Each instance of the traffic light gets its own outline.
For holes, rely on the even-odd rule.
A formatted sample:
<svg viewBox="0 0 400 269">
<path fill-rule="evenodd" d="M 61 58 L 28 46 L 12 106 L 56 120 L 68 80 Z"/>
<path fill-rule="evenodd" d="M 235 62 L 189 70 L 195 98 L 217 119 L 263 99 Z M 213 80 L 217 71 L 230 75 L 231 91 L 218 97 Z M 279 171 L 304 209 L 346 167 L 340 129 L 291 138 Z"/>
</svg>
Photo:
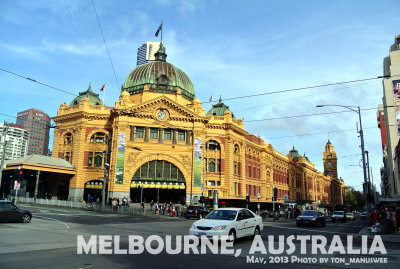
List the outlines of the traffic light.
<svg viewBox="0 0 400 269">
<path fill-rule="evenodd" d="M 21 168 L 20 170 L 18 170 L 17 176 L 19 180 L 22 180 L 24 177 L 24 172 Z"/>
<path fill-rule="evenodd" d="M 276 201 L 277 199 L 277 197 L 278 191 L 276 187 L 274 187 L 273 190 L 273 201 Z"/>
<path fill-rule="evenodd" d="M 250 195 L 246 195 L 246 203 L 250 203 Z"/>
</svg>

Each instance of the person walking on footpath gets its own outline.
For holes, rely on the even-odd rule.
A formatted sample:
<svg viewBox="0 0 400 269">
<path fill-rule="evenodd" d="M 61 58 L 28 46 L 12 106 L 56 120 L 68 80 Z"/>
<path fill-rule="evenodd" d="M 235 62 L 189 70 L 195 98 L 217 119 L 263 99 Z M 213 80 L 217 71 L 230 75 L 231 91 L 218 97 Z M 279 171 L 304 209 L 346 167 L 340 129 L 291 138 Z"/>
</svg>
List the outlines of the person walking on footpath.
<svg viewBox="0 0 400 269">
<path fill-rule="evenodd" d="M 385 217 L 386 225 L 386 229 L 387 233 L 391 233 L 392 228 L 390 216 L 391 215 L 389 209 L 387 208 L 385 208 L 385 212 L 386 216 Z"/>
<path fill-rule="evenodd" d="M 151 200 L 150 205 L 150 210 L 153 211 L 154 202 L 155 201 Z"/>
<path fill-rule="evenodd" d="M 391 229 L 392 227 L 391 233 L 395 233 L 395 231 L 397 231 L 396 213 L 394 208 L 393 208 L 390 213 L 391 225 L 392 226 Z"/>
<path fill-rule="evenodd" d="M 376 212 L 374 211 L 376 210 L 372 210 L 371 214 L 370 215 L 370 221 L 372 225 L 376 223 L 377 221 L 378 223 L 378 217 Z"/>
<path fill-rule="evenodd" d="M 143 214 L 144 212 L 145 206 L 143 200 L 141 203 L 141 208 Z"/>
</svg>

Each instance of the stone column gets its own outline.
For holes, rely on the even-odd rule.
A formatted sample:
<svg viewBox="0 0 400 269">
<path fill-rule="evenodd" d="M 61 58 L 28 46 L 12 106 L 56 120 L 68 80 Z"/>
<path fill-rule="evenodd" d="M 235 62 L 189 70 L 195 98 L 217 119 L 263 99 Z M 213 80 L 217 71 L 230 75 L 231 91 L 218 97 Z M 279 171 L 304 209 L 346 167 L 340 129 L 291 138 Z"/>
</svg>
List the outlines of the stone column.
<svg viewBox="0 0 400 269">
<path fill-rule="evenodd" d="M 145 127 L 144 142 L 149 142 L 149 127 Z"/>
<path fill-rule="evenodd" d="M 186 132 L 186 145 L 190 145 L 191 144 L 190 141 L 191 143 L 190 135 L 191 137 L 191 132 L 192 131 L 188 130 Z"/>
<path fill-rule="evenodd" d="M 130 126 L 130 141 L 134 141 L 135 131 L 134 133 L 135 129 L 135 126 Z"/>
<path fill-rule="evenodd" d="M 163 128 L 159 128 L 159 141 L 157 142 L 162 143 L 163 143 L 163 137 L 164 129 Z"/>
<path fill-rule="evenodd" d="M 175 129 L 172 130 L 173 134 L 173 139 L 172 140 L 173 144 L 177 144 L 176 137 L 177 130 Z"/>
</svg>

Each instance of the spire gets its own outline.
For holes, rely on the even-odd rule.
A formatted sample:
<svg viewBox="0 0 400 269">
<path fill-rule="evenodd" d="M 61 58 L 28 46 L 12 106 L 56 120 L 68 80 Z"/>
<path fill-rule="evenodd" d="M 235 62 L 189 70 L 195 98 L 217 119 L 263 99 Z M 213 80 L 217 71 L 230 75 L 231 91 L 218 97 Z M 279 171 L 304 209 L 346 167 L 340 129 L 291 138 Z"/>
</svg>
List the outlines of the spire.
<svg viewBox="0 0 400 269">
<path fill-rule="evenodd" d="M 219 103 L 222 103 L 222 98 L 220 94 Z"/>
<path fill-rule="evenodd" d="M 328 138 L 327 146 L 328 144 L 331 145 L 331 143 L 329 139 Z"/>
<path fill-rule="evenodd" d="M 90 81 L 87 91 L 92 92 L 91 86 L 91 82 Z"/>
<path fill-rule="evenodd" d="M 161 41 L 159 49 L 154 55 L 155 55 L 155 61 L 159 61 L 166 62 L 167 54 L 165 52 L 165 47 L 164 49 L 163 44 Z"/>
</svg>

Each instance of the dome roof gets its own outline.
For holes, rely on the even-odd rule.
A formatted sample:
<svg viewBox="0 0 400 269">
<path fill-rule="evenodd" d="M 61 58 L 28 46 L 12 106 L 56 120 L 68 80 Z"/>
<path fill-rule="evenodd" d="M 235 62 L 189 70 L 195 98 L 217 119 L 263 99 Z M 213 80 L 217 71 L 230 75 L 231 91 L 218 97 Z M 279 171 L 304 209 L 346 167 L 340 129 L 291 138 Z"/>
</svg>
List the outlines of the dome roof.
<svg viewBox="0 0 400 269">
<path fill-rule="evenodd" d="M 295 158 L 299 158 L 300 156 L 300 155 L 296 149 L 294 147 L 294 145 L 292 151 L 291 149 L 288 155 L 291 157 Z"/>
<path fill-rule="evenodd" d="M 72 106 L 79 105 L 84 97 L 89 99 L 89 104 L 92 105 L 104 105 L 102 100 L 99 98 L 99 94 L 94 93 L 91 88 L 91 84 L 89 84 L 88 88 L 86 91 L 82 92 L 79 93 L 79 96 L 76 97 L 70 102 L 69 106 Z"/>
<path fill-rule="evenodd" d="M 205 114 L 208 115 L 213 115 L 220 116 L 224 116 L 225 111 L 230 111 L 232 115 L 232 118 L 235 119 L 235 115 L 229 110 L 229 106 L 225 105 L 222 101 L 221 96 L 219 100 L 220 101 L 216 104 L 211 106 L 213 107 Z"/>
<path fill-rule="evenodd" d="M 150 91 L 175 94 L 179 87 L 182 91 L 182 96 L 189 100 L 193 100 L 195 96 L 194 86 L 188 76 L 183 71 L 171 64 L 166 62 L 166 54 L 161 42 L 160 48 L 155 54 L 155 61 L 145 64 L 137 66 L 127 77 L 122 87 L 122 91 L 126 91 L 132 94 L 142 93 L 145 85 L 149 86 Z"/>
</svg>

